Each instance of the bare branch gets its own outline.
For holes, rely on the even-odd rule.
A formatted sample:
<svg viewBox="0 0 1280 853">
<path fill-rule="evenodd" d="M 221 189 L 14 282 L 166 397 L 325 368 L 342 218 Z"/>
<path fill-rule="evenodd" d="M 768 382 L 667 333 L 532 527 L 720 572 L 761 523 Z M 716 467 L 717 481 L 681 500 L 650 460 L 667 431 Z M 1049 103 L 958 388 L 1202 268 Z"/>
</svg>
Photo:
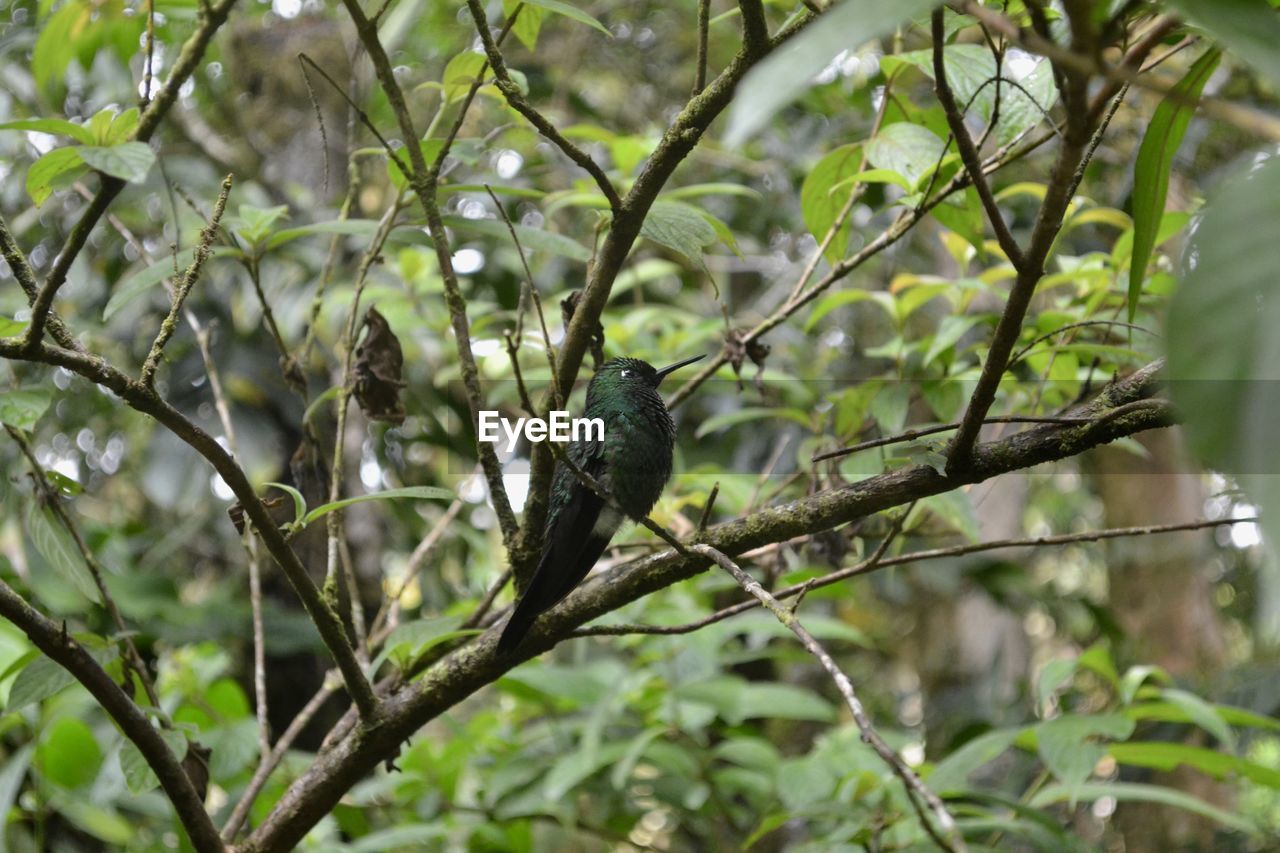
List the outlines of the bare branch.
<svg viewBox="0 0 1280 853">
<path fill-rule="evenodd" d="M 165 346 L 176 330 L 178 316 L 190 291 L 198 279 L 203 266 L 209 256 L 232 187 L 232 175 L 227 175 L 222 183 L 221 190 L 216 200 L 211 218 L 199 237 L 192 261 L 182 277 L 176 284 L 171 295 L 170 311 L 161 325 L 140 372 L 140 382 L 148 389 L 154 389 L 155 375 Z"/>
<path fill-rule="evenodd" d="M 698 0 L 697 25 L 698 40 L 695 62 L 695 80 L 692 91 L 692 96 L 696 96 L 705 88 L 707 71 L 709 32 L 710 0 Z"/>
<path fill-rule="evenodd" d="M 1254 522 L 1258 519 L 1245 517 L 1195 521 L 1162 525 L 1115 528 L 1077 533 L 1025 538 L 1014 538 L 919 551 L 892 557 L 879 558 L 875 555 L 852 566 L 773 592 L 779 600 L 796 596 L 807 590 L 822 588 L 885 568 L 951 558 L 995 550 L 1045 547 L 1213 528 Z M 664 626 L 637 624 L 594 625 L 577 629 L 572 636 L 677 635 L 691 633 L 736 615 L 755 609 L 759 604 L 753 600 L 747 600 L 721 609 L 697 620 L 678 625 Z"/>
<path fill-rule="evenodd" d="M 870 449 L 912 441 L 926 436 L 959 429 L 960 421 L 946 424 L 913 428 L 897 434 L 872 439 L 853 445 L 817 454 L 811 457 L 811 461 L 815 463 L 846 456 Z M 1088 419 L 1057 417 L 1023 416 L 1001 416 L 984 418 L 984 424 L 1004 423 L 1019 424 L 1046 424 L 1075 425 L 1092 423 Z"/>
<path fill-rule="evenodd" d="M 849 678 L 835 663 L 829 654 L 804 627 L 793 610 L 787 608 L 723 553 L 708 545 L 695 543 L 690 550 L 710 559 L 731 575 L 743 589 L 753 596 L 796 636 L 807 651 L 816 658 L 831 677 L 849 709 L 863 739 L 902 781 L 924 829 L 940 848 L 950 851 L 967 851 L 954 819 L 934 792 L 927 788 L 916 773 L 888 745 L 871 724 Z M 924 799 L 938 825 L 936 830 L 914 798 Z"/>
</svg>

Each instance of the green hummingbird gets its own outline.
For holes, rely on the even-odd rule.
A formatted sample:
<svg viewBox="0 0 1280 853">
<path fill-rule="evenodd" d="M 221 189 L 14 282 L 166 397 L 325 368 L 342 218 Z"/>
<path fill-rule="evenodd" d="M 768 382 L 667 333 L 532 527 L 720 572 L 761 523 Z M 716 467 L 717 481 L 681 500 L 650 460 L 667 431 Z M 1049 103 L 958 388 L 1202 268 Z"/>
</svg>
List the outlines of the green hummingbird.
<svg viewBox="0 0 1280 853">
<path fill-rule="evenodd" d="M 602 485 L 622 513 L 580 481 L 571 469 L 558 463 L 554 474 L 541 560 L 498 641 L 499 653 L 515 650 L 538 616 L 558 603 L 586 577 L 626 518 L 639 519 L 648 515 L 670 477 L 676 431 L 673 420 L 657 389 L 665 376 L 704 357 L 700 354 L 658 370 L 638 358 L 615 358 L 604 363 L 591 380 L 587 390 L 585 417 L 604 421 L 603 440 L 576 440 L 567 444 L 567 458 Z"/>
</svg>

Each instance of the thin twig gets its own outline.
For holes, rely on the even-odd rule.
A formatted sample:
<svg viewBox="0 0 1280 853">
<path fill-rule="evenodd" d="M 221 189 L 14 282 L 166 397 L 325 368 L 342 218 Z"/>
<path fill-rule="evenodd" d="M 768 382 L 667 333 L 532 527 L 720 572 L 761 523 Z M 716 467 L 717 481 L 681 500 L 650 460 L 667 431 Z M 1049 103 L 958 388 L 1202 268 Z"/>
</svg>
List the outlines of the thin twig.
<svg viewBox="0 0 1280 853">
<path fill-rule="evenodd" d="M 775 598 L 784 599 L 799 595 L 801 591 L 821 588 L 886 568 L 1011 548 L 1034 548 L 1194 530 L 1257 522 L 1257 518 L 1231 518 L 1160 525 L 1105 529 L 1096 531 L 1029 538 L 996 540 L 914 552 L 897 556 L 877 559 L 875 555 L 852 566 L 773 592 Z M 673 626 L 634 624 L 597 625 L 576 629 L 574 636 L 673 635 L 689 634 L 759 606 L 756 601 L 748 600 L 721 609 L 697 620 Z"/>
<path fill-rule="evenodd" d="M 404 194 L 402 189 L 384 213 L 374 237 L 363 254 L 357 269 L 350 308 L 341 342 L 343 348 L 342 389 L 337 398 L 335 435 L 328 501 L 332 503 L 340 500 L 344 479 L 344 463 L 347 415 L 355 378 L 352 369 L 358 331 L 359 306 L 370 269 L 379 256 L 400 212 Z M 326 587 L 336 587 L 339 564 L 339 540 L 341 533 L 343 512 L 339 510 L 329 514 L 326 520 L 327 538 Z"/>
<path fill-rule="evenodd" d="M 857 444 L 817 454 L 811 457 L 811 461 L 815 463 L 846 456 L 866 450 L 915 440 L 922 437 L 958 429 L 961 422 L 953 422 L 945 424 L 915 428 L 896 434 L 868 440 Z M 984 419 L 984 424 L 1042 424 L 1079 425 L 1092 423 L 1086 418 L 1053 417 L 1043 416 L 997 416 Z"/>
<path fill-rule="evenodd" d="M 787 608 L 722 552 L 706 544 L 694 544 L 691 550 L 713 561 L 732 576 L 744 590 L 753 596 L 798 638 L 807 651 L 816 658 L 831 677 L 849 709 L 864 743 L 868 744 L 903 782 L 923 828 L 943 850 L 961 853 L 967 849 L 953 818 L 937 795 L 928 788 L 898 754 L 891 749 L 871 724 L 849 678 L 835 663 L 829 654 L 804 627 L 793 610 Z M 924 800 L 938 825 L 934 827 L 912 795 Z"/>
<path fill-rule="evenodd" d="M 325 703 L 337 691 L 331 672 L 326 678 L 325 683 L 296 715 L 269 753 L 265 753 L 254 774 L 223 828 L 221 837 L 228 843 L 237 835 L 247 819 L 250 809 L 270 776 L 301 732 Z"/>
<path fill-rule="evenodd" d="M 697 28 L 698 38 L 695 62 L 696 74 L 691 96 L 697 96 L 705 88 L 706 82 L 708 55 L 710 0 L 698 0 L 697 21 Z"/>
<path fill-rule="evenodd" d="M 1022 250 L 1013 236 L 998 206 L 986 177 L 979 152 L 972 139 L 947 78 L 945 63 L 944 11 L 942 7 L 937 7 L 932 14 L 933 62 L 936 95 L 942 107 L 962 161 L 985 210 L 1002 250 L 1016 269 L 1020 269 L 1023 264 Z"/>
<path fill-rule="evenodd" d="M 1110 320 L 1087 320 L 1064 325 L 1050 332 L 1038 336 L 1012 355 L 1009 361 L 1009 368 L 1011 368 L 1029 353 L 1035 346 L 1070 330 L 1094 326 L 1117 326 L 1143 332 L 1158 338 L 1160 334 L 1142 326 L 1122 321 Z"/>
<path fill-rule="evenodd" d="M 436 197 L 439 174 L 437 168 L 428 168 L 420 145 L 408 145 L 411 168 L 408 177 L 425 215 L 445 290 L 445 297 L 472 419 L 476 418 L 483 407 L 483 395 L 471 342 L 467 307 L 452 262 L 452 252 Z M 357 0 L 342 0 L 354 24 L 359 38 L 373 64 L 376 75 L 406 139 L 419 139 L 402 90 L 374 23 L 366 16 Z M 489 495 L 509 552 L 514 548 L 520 529 L 505 489 L 501 465 L 492 444 L 478 441 L 478 451 L 489 491 Z M 446 144 L 440 153 L 441 159 L 449 148 Z"/>
<path fill-rule="evenodd" d="M 224 179 L 209 222 L 202 231 L 195 248 L 192 261 L 179 281 L 175 284 L 169 313 L 162 322 L 150 350 L 143 363 L 140 374 L 140 381 L 147 389 L 154 388 L 155 376 L 164 348 L 176 330 L 178 314 L 183 308 L 186 299 L 199 277 L 201 270 L 211 253 L 211 249 L 230 193 L 233 178 L 229 173 Z"/>
</svg>

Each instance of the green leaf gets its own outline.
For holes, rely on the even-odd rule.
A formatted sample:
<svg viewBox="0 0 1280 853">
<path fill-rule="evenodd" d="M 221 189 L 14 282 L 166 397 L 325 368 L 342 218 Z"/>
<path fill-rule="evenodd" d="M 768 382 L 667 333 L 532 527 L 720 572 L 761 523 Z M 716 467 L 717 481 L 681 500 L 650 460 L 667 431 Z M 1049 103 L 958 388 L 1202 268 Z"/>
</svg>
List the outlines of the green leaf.
<svg viewBox="0 0 1280 853">
<path fill-rule="evenodd" d="M 20 671 L 11 686 L 5 709 L 7 713 L 12 713 L 32 704 L 40 702 L 76 682 L 75 677 L 58 663 L 47 657 L 39 655 Z M 107 647 L 97 648 L 86 646 L 86 651 L 103 667 L 115 657 L 114 649 Z"/>
<path fill-rule="evenodd" d="M 512 223 L 523 249 L 549 253 L 585 263 L 591 259 L 591 251 L 576 240 L 561 234 L 538 228 Z M 480 234 L 511 242 L 511 236 L 505 223 L 495 219 L 472 219 L 456 216 L 444 216 L 443 220 L 445 225 L 459 232 Z"/>
<path fill-rule="evenodd" d="M 800 198 L 802 215 L 806 226 L 819 244 L 825 239 L 855 188 L 848 180 L 860 171 L 863 153 L 861 144 L 856 143 L 842 146 L 828 153 L 810 170 L 803 183 Z M 823 254 L 830 264 L 837 262 L 844 257 L 849 244 L 851 225 L 847 217 Z"/>
<path fill-rule="evenodd" d="M 819 25 L 809 27 L 782 45 L 745 75 L 730 106 L 728 130 L 725 135 L 725 146 L 737 147 L 766 125 L 775 113 L 813 85 L 814 79 L 839 52 L 887 34 L 937 5 L 935 0 L 861 0 L 837 4 L 824 13 Z"/>
<path fill-rule="evenodd" d="M 552 803 L 564 798 L 568 792 L 603 768 L 620 759 L 626 748 L 626 744 L 615 743 L 604 746 L 597 750 L 579 748 L 565 755 L 554 764 L 543 781 L 543 794 Z"/>
<path fill-rule="evenodd" d="M 1119 677 L 1112 659 L 1108 645 L 1101 641 L 1093 644 L 1078 657 L 1077 662 L 1080 667 L 1091 671 L 1105 678 L 1113 687 L 1119 685 Z"/>
<path fill-rule="evenodd" d="M 1172 162 L 1182 142 L 1190 120 L 1195 111 L 1195 103 L 1220 60 L 1221 52 L 1212 48 L 1202 55 L 1157 108 L 1144 136 L 1135 162 L 1133 202 L 1133 239 L 1128 294 L 1128 318 L 1131 323 L 1135 317 L 1147 267 L 1163 216 Z"/>
<path fill-rule="evenodd" d="M 0 392 L 0 422 L 16 429 L 28 432 L 32 431 L 40 418 L 49 407 L 53 397 L 49 391 L 41 389 L 25 389 Z"/>
<path fill-rule="evenodd" d="M 752 832 L 743 843 L 742 850 L 749 850 L 762 838 L 786 824 L 793 817 L 789 811 L 771 813 L 763 817 Z"/>
<path fill-rule="evenodd" d="M 685 202 L 658 200 L 652 205 L 641 227 L 640 235 L 675 251 L 695 262 L 701 262 L 702 252 L 705 247 L 715 243 L 718 239 L 716 229 L 707 221 L 701 210 Z"/>
<path fill-rule="evenodd" d="M 49 196 L 54 188 L 55 181 L 69 172 L 80 170 L 85 164 L 79 147 L 65 147 L 52 150 L 40 157 L 28 170 L 26 180 L 26 189 L 36 206 L 40 206 Z"/>
<path fill-rule="evenodd" d="M 610 773 L 610 783 L 614 789 L 619 791 L 623 790 L 630 779 L 633 770 L 647 748 L 656 739 L 665 735 L 667 730 L 662 726 L 655 726 L 644 731 L 632 739 L 623 755 L 614 765 Z"/>
<path fill-rule="evenodd" d="M 984 321 L 984 317 L 968 314 L 949 314 L 944 316 L 923 359 L 922 365 L 926 366 L 935 361 L 939 356 L 953 348 L 964 335 L 975 325 Z"/>
<path fill-rule="evenodd" d="M 325 504 L 315 508 L 306 513 L 301 520 L 304 526 L 309 524 L 333 511 L 361 502 L 407 498 L 411 499 L 452 501 L 455 496 L 453 492 L 445 488 L 420 486 L 386 490 L 375 493 L 356 496 Z"/>
<path fill-rule="evenodd" d="M 1109 753 L 1118 763 L 1156 769 L 1169 772 L 1184 764 L 1221 780 L 1234 774 L 1274 789 L 1280 789 L 1280 771 L 1239 757 L 1203 747 L 1194 746 L 1178 743 L 1148 742 L 1111 744 L 1108 748 Z"/>
<path fill-rule="evenodd" d="M 525 47 L 531 51 L 535 49 L 542 22 L 545 12 L 536 6 L 524 3 L 520 0 L 503 0 L 503 13 L 508 19 L 520 8 L 519 16 L 512 29 L 512 33 Z"/>
<path fill-rule="evenodd" d="M 61 78 L 76 54 L 78 42 L 84 38 L 84 32 L 89 26 L 93 16 L 93 8 L 87 3 L 67 2 L 43 23 L 32 51 L 31 70 L 38 87 L 45 90 L 55 78 Z"/>
<path fill-rule="evenodd" d="M 562 15 L 580 23 L 587 25 L 612 38 L 612 33 L 596 19 L 590 15 L 567 3 L 556 0 L 524 0 L 526 6 L 533 6 L 554 14 Z"/>
<path fill-rule="evenodd" d="M 1033 69 L 1017 80 L 1012 79 L 1008 66 L 1003 67 L 999 87 L 996 83 L 996 59 L 987 46 L 976 44 L 954 44 L 946 46 L 944 53 L 948 81 L 959 105 L 989 124 L 999 96 L 999 120 L 994 137 L 1001 143 L 1008 143 L 1038 124 L 1055 104 L 1057 96 L 1050 62 L 1040 58 Z M 903 66 L 914 66 L 934 80 L 933 54 L 931 48 L 886 56 L 881 62 L 882 71 L 887 77 Z"/>
<path fill-rule="evenodd" d="M 92 602 L 101 603 L 99 590 L 74 541 L 71 536 L 48 508 L 33 507 L 28 516 L 28 525 L 33 544 L 49 565 L 66 581 Z"/>
<path fill-rule="evenodd" d="M 155 161 L 155 154 L 148 144 L 138 142 L 128 142 L 107 147 L 93 146 L 83 146 L 79 148 L 80 154 L 88 165 L 112 176 L 134 183 L 140 183 L 145 179 Z"/>
<path fill-rule="evenodd" d="M 448 616 L 444 617 L 417 619 L 397 626 L 388 636 L 384 643 L 383 650 L 371 664 L 371 670 L 375 671 L 386 659 L 391 659 L 402 669 L 433 646 L 456 638 L 478 634 L 478 630 L 460 630 L 461 617 Z"/>
<path fill-rule="evenodd" d="M 487 70 L 487 61 L 484 54 L 468 50 L 454 56 L 446 65 L 442 77 L 445 101 L 451 103 L 460 100 L 466 96 L 473 84 L 482 79 Z"/>
<path fill-rule="evenodd" d="M 1040 809 L 1064 801 L 1090 802 L 1109 797 L 1121 802 L 1149 802 L 1169 805 L 1207 817 L 1228 827 L 1247 833 L 1254 833 L 1257 829 L 1251 821 L 1237 814 L 1220 809 L 1188 794 L 1161 786 L 1136 783 L 1111 782 L 1082 784 L 1072 789 L 1064 785 L 1052 784 L 1044 788 L 1032 798 L 1031 805 Z"/>
<path fill-rule="evenodd" d="M 19 321 L 4 316 L 0 316 L 0 338 L 19 336 L 25 332 L 29 325 L 29 321 Z"/>
<path fill-rule="evenodd" d="M 1105 747 L 1091 739 L 1097 737 L 1116 739 L 1126 738 L 1133 732 L 1134 722 L 1125 716 L 1113 714 L 1067 715 L 1040 724 L 1035 727 L 1038 751 L 1047 768 L 1069 789 L 1076 789 L 1085 782 L 1098 762 L 1106 753 Z"/>
<path fill-rule="evenodd" d="M 1128 668 L 1121 680 L 1119 686 L 1119 693 L 1121 701 L 1125 706 L 1132 703 L 1140 687 L 1149 679 L 1168 683 L 1171 679 L 1161 667 L 1152 665 L 1139 665 Z"/>
<path fill-rule="evenodd" d="M 831 723 L 836 717 L 834 706 L 824 698 L 810 689 L 783 683 L 747 682 L 744 686 L 736 708 L 726 717 L 726 721 L 736 725 L 747 719 L 757 718 L 768 719 L 806 720 Z"/>
<path fill-rule="evenodd" d="M 936 792 L 942 795 L 952 791 L 961 791 L 967 789 L 969 775 L 995 759 L 1009 749 L 1024 730 L 1020 727 L 991 731 L 976 737 L 948 755 L 936 765 L 927 778 L 927 784 Z"/>
<path fill-rule="evenodd" d="M 114 146 L 126 142 L 134 135 L 140 122 L 140 111 L 136 106 L 126 110 L 114 113 L 111 118 L 110 124 L 100 144 Z"/>
<path fill-rule="evenodd" d="M 1038 704 L 1043 707 L 1056 692 L 1074 676 L 1077 668 L 1077 661 L 1071 658 L 1050 660 L 1042 669 L 1037 680 L 1037 696 Z"/>
<path fill-rule="evenodd" d="M 1280 85 L 1280 53 L 1275 48 L 1280 42 L 1280 18 L 1273 7 L 1263 0 L 1170 0 L 1170 5 L 1184 13 L 1195 25 L 1201 27 L 1238 57 L 1269 78 L 1273 85 Z"/>
<path fill-rule="evenodd" d="M 133 794 L 142 794 L 158 786 L 159 782 L 147 761 L 138 748 L 132 741 L 126 738 L 122 742 L 119 754 L 119 761 L 127 786 Z M 187 737 L 181 732 L 169 729 L 161 729 L 157 732 L 177 761 L 181 762 L 185 758 L 188 747 Z"/>
<path fill-rule="evenodd" d="M 294 228 L 283 229 L 270 235 L 265 242 L 265 248 L 271 249 L 300 238 L 317 234 L 364 236 L 371 236 L 377 231 L 379 223 L 375 220 L 361 219 L 347 219 L 319 222 Z"/>
<path fill-rule="evenodd" d="M 300 524 L 305 526 L 305 517 L 307 513 L 307 504 L 305 498 L 298 489 L 290 485 L 273 481 L 265 484 L 285 491 L 293 500 L 295 512 L 293 521 L 292 523 L 296 525 Z"/>
<path fill-rule="evenodd" d="M 216 781 L 230 780 L 247 769 L 259 755 L 256 720 L 251 715 L 228 723 L 202 730 L 200 737 L 211 752 L 209 763 L 210 776 Z"/>
<path fill-rule="evenodd" d="M 95 778 L 102 763 L 103 756 L 92 731 L 86 723 L 76 717 L 64 716 L 55 721 L 44 733 L 36 749 L 34 764 L 45 778 L 66 788 L 77 788 L 87 784 Z"/>
<path fill-rule="evenodd" d="M 931 173 L 941 160 L 944 150 L 944 141 L 926 127 L 906 122 L 897 122 L 881 129 L 879 133 L 866 144 L 867 161 L 876 167 L 900 174 L 913 186 L 918 185 L 923 177 Z"/>
<path fill-rule="evenodd" d="M 195 250 L 188 248 L 173 256 L 144 267 L 132 273 L 117 283 L 103 310 L 102 321 L 106 322 L 127 306 L 167 278 L 181 275 L 193 258 Z M 211 258 L 224 257 L 240 257 L 241 253 L 238 249 L 228 246 L 214 246 L 210 253 Z"/>
<path fill-rule="evenodd" d="M 806 332 L 810 331 L 827 315 L 838 308 L 851 304 L 864 301 L 871 301 L 883 308 L 891 318 L 896 318 L 896 309 L 894 295 L 885 291 L 870 291 L 859 289 L 849 289 L 826 294 L 815 306 L 804 327 Z"/>
<path fill-rule="evenodd" d="M 96 141 L 90 131 L 82 125 L 64 119 L 50 118 L 36 118 L 0 123 L 0 130 L 19 130 L 40 132 L 70 137 L 79 142 L 86 144 L 92 144 Z"/>
<path fill-rule="evenodd" d="M 702 421 L 695 432 L 695 438 L 700 438 L 727 427 L 747 422 L 765 419 L 784 419 L 793 421 L 808 428 L 812 427 L 810 414 L 801 410 L 792 408 L 748 407 L 715 415 Z"/>
<path fill-rule="evenodd" d="M 0 769 L 0 814 L 9 815 L 22 789 L 28 773 L 35 747 L 34 743 L 28 742 L 7 754 L 4 762 Z"/>
<path fill-rule="evenodd" d="M 437 821 L 430 823 L 411 823 L 380 830 L 365 835 L 343 848 L 346 853 L 384 853 L 392 850 L 437 849 L 443 846 L 430 843 L 438 841 L 442 842 L 453 833 L 453 829 L 445 821 Z"/>
<path fill-rule="evenodd" d="M 282 205 L 264 208 L 243 204 L 238 207 L 237 216 L 229 217 L 227 224 L 236 234 L 251 244 L 261 244 L 270 236 L 272 228 L 278 220 L 288 217 L 289 209 L 287 205 Z"/>
<path fill-rule="evenodd" d="M 710 182 L 683 186 L 663 192 L 659 198 L 663 200 L 678 200 L 709 195 L 734 196 L 758 200 L 762 198 L 761 194 L 753 188 L 734 183 Z"/>
<path fill-rule="evenodd" d="M 51 659 L 43 656 L 38 656 L 19 672 L 11 687 L 5 711 L 11 713 L 52 696 L 75 682 L 74 676 L 62 666 Z"/>
<path fill-rule="evenodd" d="M 1170 702 L 1164 701 L 1141 702 L 1125 709 L 1124 713 L 1132 719 L 1187 723 L 1193 722 L 1184 709 Z M 1214 707 L 1219 715 L 1230 725 L 1238 727 L 1250 727 L 1268 731 L 1280 732 L 1280 720 L 1265 716 L 1246 709 L 1215 703 Z"/>
<path fill-rule="evenodd" d="M 1185 413 L 1185 427 L 1192 452 L 1205 464 L 1233 476 L 1261 509 L 1264 531 L 1273 547 L 1280 542 L 1280 477 L 1276 477 L 1275 424 L 1280 421 L 1280 349 L 1280 277 L 1280 242 L 1261 223 L 1280 221 L 1280 158 L 1273 158 L 1219 185 L 1210 196 L 1186 254 L 1190 267 L 1170 303 L 1166 322 L 1169 392 L 1179 411 Z"/>
<path fill-rule="evenodd" d="M 1183 710 L 1190 721 L 1215 737 L 1221 745 L 1231 752 L 1236 751 L 1236 741 L 1233 731 L 1213 704 L 1194 694 L 1184 690 L 1173 688 L 1165 688 L 1159 693 L 1162 698 Z"/>
</svg>

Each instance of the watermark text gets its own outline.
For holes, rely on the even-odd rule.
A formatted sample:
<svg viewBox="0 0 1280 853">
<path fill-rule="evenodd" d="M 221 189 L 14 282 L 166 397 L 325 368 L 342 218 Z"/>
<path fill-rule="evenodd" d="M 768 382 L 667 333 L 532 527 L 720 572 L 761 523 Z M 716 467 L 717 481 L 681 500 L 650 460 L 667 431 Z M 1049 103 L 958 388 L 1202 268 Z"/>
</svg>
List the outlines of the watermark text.
<svg viewBox="0 0 1280 853">
<path fill-rule="evenodd" d="M 494 410 L 483 410 L 478 413 L 478 440 L 484 442 L 498 445 L 505 437 L 505 452 L 513 452 L 521 434 L 532 444 L 548 440 L 558 443 L 573 441 L 602 441 L 604 437 L 604 421 L 600 418 L 572 418 L 568 411 L 556 410 L 549 411 L 547 419 L 521 417 L 513 422 Z"/>
</svg>

